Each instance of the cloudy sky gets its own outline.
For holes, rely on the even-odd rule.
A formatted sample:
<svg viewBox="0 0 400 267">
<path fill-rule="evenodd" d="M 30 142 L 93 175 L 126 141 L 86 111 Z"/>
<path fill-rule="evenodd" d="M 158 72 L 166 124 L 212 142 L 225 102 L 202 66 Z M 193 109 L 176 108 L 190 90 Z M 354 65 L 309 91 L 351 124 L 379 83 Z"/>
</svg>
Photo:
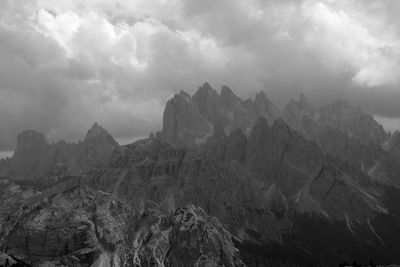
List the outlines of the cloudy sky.
<svg viewBox="0 0 400 267">
<path fill-rule="evenodd" d="M 72 141 L 82 139 L 89 126 L 97 121 L 122 142 L 147 135 L 151 131 L 161 128 L 162 113 L 166 101 L 175 93 L 182 89 L 192 93 L 206 80 L 217 89 L 225 83 L 242 97 L 252 96 L 255 91 L 264 90 L 280 107 L 303 92 L 316 104 L 321 104 L 339 97 L 346 98 L 373 114 L 390 130 L 400 127 L 400 18 L 400 1 L 394 0 L 196 0 L 0 0 L 0 150 L 14 150 L 16 134 L 24 129 L 35 129 L 46 134 L 50 141 L 65 139 Z"/>
</svg>

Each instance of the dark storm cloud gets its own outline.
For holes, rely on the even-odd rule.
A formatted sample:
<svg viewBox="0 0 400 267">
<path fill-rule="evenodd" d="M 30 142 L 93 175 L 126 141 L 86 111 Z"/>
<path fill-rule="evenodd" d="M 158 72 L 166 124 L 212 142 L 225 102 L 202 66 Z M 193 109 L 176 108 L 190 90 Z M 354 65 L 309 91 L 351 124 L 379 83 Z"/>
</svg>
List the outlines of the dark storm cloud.
<svg viewBox="0 0 400 267">
<path fill-rule="evenodd" d="M 376 115 L 391 129 L 397 127 L 397 120 L 400 116 L 399 96 L 400 22 L 397 16 L 400 6 L 397 0 L 384 1 L 286 0 L 197 1 L 193 0 L 149 1 L 142 0 L 128 1 L 89 0 L 84 2 L 73 0 L 29 0 L 11 1 L 0 1 L 0 146 L 0 150 L 14 149 L 16 133 L 24 129 L 36 129 L 45 133 L 50 140 L 66 139 L 75 141 L 82 138 L 91 124 L 97 121 L 110 131 L 119 140 L 130 140 L 140 137 L 160 128 L 164 104 L 175 92 L 184 89 L 192 93 L 206 80 L 217 88 L 226 83 L 242 97 L 248 97 L 262 89 L 281 106 L 290 99 L 304 93 L 317 105 L 339 97 L 346 98 Z"/>
</svg>

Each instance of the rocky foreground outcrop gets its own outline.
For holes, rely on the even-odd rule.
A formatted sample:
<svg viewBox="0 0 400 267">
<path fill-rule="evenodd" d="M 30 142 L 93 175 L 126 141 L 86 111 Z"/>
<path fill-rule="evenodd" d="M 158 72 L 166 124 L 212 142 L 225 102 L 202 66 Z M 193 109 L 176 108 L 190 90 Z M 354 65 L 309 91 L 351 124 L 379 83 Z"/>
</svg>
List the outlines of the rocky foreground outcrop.
<svg viewBox="0 0 400 267">
<path fill-rule="evenodd" d="M 0 210 L 1 220 L 0 248 L 7 253 L 32 266 L 194 266 L 244 266 L 240 259 L 239 253 L 233 243 L 232 236 L 216 218 L 208 215 L 200 208 L 190 205 L 179 208 L 172 212 L 165 212 L 152 200 L 143 200 L 135 205 L 128 205 L 111 194 L 95 190 L 85 186 L 85 180 L 69 179 L 53 188 L 40 192 L 24 191 L 17 185 L 13 183 L 4 184 L 0 194 L 3 205 Z M 13 258 L 2 253 L 4 260 L 8 257 L 10 264 Z"/>
<path fill-rule="evenodd" d="M 139 266 L 160 266 L 164 265 L 169 266 L 245 266 L 240 259 L 239 251 L 233 243 L 232 236 L 215 217 L 208 216 L 203 210 L 192 205 L 190 205 L 177 209 L 172 215 L 166 216 L 160 215 L 158 209 L 149 209 L 140 223 L 141 225 L 145 221 L 155 222 L 151 226 L 146 228 L 142 226 L 135 236 L 132 252 L 131 264 Z"/>
</svg>

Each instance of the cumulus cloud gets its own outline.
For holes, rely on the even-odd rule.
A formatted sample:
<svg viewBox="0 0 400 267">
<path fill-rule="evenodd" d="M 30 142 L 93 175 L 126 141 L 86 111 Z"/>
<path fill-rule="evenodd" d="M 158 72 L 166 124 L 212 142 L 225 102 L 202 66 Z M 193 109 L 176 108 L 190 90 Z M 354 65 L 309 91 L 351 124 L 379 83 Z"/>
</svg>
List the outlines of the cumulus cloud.
<svg viewBox="0 0 400 267">
<path fill-rule="evenodd" d="M 400 44 L 396 36 L 375 18 L 361 14 L 352 6 L 342 9 L 335 10 L 335 6 L 331 7 L 321 2 L 306 2 L 303 7 L 304 13 L 310 24 L 305 34 L 305 41 L 308 47 L 318 55 L 326 63 L 327 67 L 336 68 L 340 71 L 348 69 L 354 73 L 352 80 L 362 86 L 369 86 L 392 85 L 398 82 L 400 71 L 398 64 L 400 57 Z"/>
<path fill-rule="evenodd" d="M 14 149 L 16 133 L 24 129 L 36 129 L 45 133 L 50 140 L 66 139 L 72 141 L 82 139 L 88 127 L 96 120 L 120 140 L 130 140 L 141 137 L 161 127 L 162 112 L 166 101 L 174 93 L 182 89 L 192 92 L 206 80 L 216 87 L 226 84 L 230 86 L 242 97 L 247 97 L 262 89 L 281 106 L 303 91 L 317 104 L 339 97 L 349 98 L 380 118 L 400 118 L 400 108 L 394 99 L 399 99 L 400 49 L 400 21 L 397 17 L 400 5 L 397 0 L 380 1 L 290 0 L 242 0 L 234 1 L 158 0 L 154 1 L 138 0 L 89 0 L 84 2 L 75 0 L 15 0 L 0 1 L 0 125 L 0 150 Z"/>
</svg>

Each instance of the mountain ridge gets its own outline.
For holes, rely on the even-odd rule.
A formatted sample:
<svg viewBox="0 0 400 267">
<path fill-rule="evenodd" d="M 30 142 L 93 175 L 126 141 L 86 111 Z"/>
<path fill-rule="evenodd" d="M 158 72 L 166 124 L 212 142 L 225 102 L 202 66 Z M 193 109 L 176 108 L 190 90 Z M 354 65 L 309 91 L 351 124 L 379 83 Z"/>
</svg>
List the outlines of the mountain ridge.
<svg viewBox="0 0 400 267">
<path fill-rule="evenodd" d="M 5 174 L 0 176 L 0 250 L 34 266 L 52 265 L 75 266 L 131 266 L 197 265 L 212 266 L 256 266 L 260 264 L 276 266 L 332 266 L 344 261 L 363 260 L 368 256 L 381 263 L 400 259 L 396 249 L 400 244 L 396 234 L 400 229 L 400 216 L 398 187 L 400 180 L 400 163 L 397 157 L 397 142 L 399 134 L 383 134 L 377 122 L 361 110 L 341 101 L 318 109 L 313 107 L 303 94 L 298 101 L 292 100 L 282 112 L 260 91 L 254 99 L 242 100 L 228 87 L 224 86 L 219 93 L 205 82 L 192 97 L 183 90 L 169 100 L 164 111 L 163 129 L 160 133 L 127 145 L 119 145 L 107 131 L 96 123 L 91 126 L 83 140 L 76 145 L 62 141 L 49 145 L 42 133 L 26 132 L 19 137 L 18 153 L 5 164 Z M 359 133 L 364 126 L 366 133 Z"/>
</svg>

